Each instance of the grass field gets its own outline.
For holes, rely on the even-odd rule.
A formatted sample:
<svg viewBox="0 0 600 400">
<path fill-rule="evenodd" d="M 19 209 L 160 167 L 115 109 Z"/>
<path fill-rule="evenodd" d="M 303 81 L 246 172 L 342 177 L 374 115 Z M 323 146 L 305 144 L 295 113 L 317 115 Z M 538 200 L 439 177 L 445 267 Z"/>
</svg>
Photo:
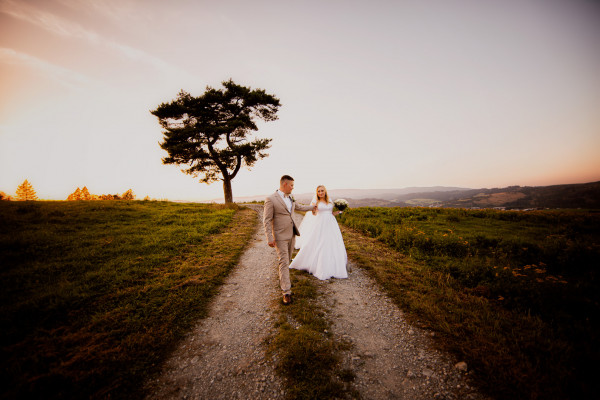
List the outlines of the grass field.
<svg viewBox="0 0 600 400">
<path fill-rule="evenodd" d="M 598 279 L 600 264 L 600 213 L 577 211 L 506 212 L 487 210 L 409 208 L 360 208 L 346 211 L 341 218 L 348 254 L 368 268 L 378 281 L 402 308 L 409 311 L 416 322 L 439 333 L 440 344 L 468 362 L 482 387 L 498 399 L 569 399 L 592 398 L 600 390 L 594 371 L 600 360 L 600 289 Z"/>
<path fill-rule="evenodd" d="M 212 205 L 159 202 L 94 201 L 90 202 L 0 202 L 0 271 L 3 287 L 0 297 L 2 330 L 0 334 L 2 375 L 0 394 L 4 398 L 140 398 L 143 394 L 142 385 L 191 325 L 206 314 L 208 303 L 223 279 L 234 265 L 256 227 L 256 215 L 252 210 Z"/>
<path fill-rule="evenodd" d="M 0 297 L 2 398 L 139 398 L 144 395 L 141 384 L 151 377 L 179 339 L 207 310 L 207 304 L 239 257 L 256 225 L 256 213 L 245 208 L 161 202 L 95 201 L 91 202 L 0 202 L 0 272 L 4 285 Z M 580 211 L 509 212 L 411 208 L 362 208 L 347 210 L 340 219 L 349 256 L 365 266 L 391 296 L 419 325 L 438 332 L 439 345 L 467 361 L 480 385 L 497 399 L 567 399 L 592 398 L 600 389 L 593 372 L 600 361 L 600 293 L 598 282 L 600 259 L 600 213 Z M 292 307 L 281 307 L 277 333 L 270 349 L 278 355 L 278 372 L 285 378 L 289 398 L 327 397 L 342 391 L 351 396 L 351 371 L 337 371 L 339 344 L 324 332 L 329 323 L 315 301 L 317 294 L 307 275 L 295 273 L 296 301 Z"/>
</svg>

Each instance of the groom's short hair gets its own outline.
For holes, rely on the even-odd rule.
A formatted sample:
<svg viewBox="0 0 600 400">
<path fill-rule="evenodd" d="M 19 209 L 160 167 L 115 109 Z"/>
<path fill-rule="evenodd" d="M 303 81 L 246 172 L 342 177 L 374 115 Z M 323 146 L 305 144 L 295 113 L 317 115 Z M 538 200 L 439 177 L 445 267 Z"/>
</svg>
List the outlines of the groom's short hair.
<svg viewBox="0 0 600 400">
<path fill-rule="evenodd" d="M 283 175 L 280 180 L 280 184 L 281 184 L 285 181 L 294 181 L 294 180 L 291 176 L 287 175 Z"/>
</svg>

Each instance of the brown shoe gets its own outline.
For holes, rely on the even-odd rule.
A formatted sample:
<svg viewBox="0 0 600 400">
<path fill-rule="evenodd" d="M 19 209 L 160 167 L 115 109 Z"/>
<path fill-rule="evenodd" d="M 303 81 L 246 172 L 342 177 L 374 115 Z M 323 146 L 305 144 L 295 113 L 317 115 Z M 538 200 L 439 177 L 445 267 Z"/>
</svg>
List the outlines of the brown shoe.
<svg viewBox="0 0 600 400">
<path fill-rule="evenodd" d="M 284 294 L 283 297 L 283 303 L 284 305 L 288 305 L 292 302 L 290 294 Z"/>
</svg>

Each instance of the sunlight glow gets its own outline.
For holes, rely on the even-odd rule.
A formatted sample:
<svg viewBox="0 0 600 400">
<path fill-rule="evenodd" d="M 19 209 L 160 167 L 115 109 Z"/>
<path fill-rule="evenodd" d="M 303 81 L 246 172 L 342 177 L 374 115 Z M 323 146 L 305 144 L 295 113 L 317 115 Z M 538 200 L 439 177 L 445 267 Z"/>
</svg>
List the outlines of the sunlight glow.
<svg viewBox="0 0 600 400">
<path fill-rule="evenodd" d="M 223 198 L 221 184 L 206 185 L 170 166 L 162 165 L 161 129 L 150 110 L 175 98 L 182 89 L 196 96 L 227 79 L 277 95 L 282 103 L 278 121 L 260 125 L 254 137 L 274 139 L 267 158 L 239 174 L 233 182 L 234 196 L 262 195 L 275 190 L 280 176 L 286 173 L 296 177 L 296 193 L 312 192 L 319 183 L 331 188 L 397 188 L 415 186 L 495 187 L 576 183 L 600 180 L 600 47 L 600 5 L 586 1 L 507 0 L 503 2 L 439 1 L 376 2 L 349 4 L 310 1 L 291 5 L 268 0 L 255 5 L 244 2 L 144 2 L 136 0 L 34 0 L 30 1 L 0 0 L 0 191 L 13 195 L 18 185 L 28 178 L 41 199 L 65 199 L 79 187 L 87 186 L 91 194 L 122 193 L 131 188 L 138 197 L 199 201 Z"/>
</svg>

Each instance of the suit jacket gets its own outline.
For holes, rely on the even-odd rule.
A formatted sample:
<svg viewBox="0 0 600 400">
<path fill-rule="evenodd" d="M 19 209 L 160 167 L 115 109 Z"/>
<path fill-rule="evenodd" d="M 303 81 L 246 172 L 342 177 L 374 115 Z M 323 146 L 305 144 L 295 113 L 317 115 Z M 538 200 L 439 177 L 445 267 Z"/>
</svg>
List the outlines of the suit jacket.
<svg viewBox="0 0 600 400">
<path fill-rule="evenodd" d="M 292 217 L 293 213 L 297 209 L 301 211 L 310 211 L 314 206 L 297 204 L 295 201 L 292 201 L 292 209 L 290 214 L 284 201 L 277 192 L 267 197 L 264 204 L 263 222 L 268 242 L 287 240 L 291 240 L 294 235 L 300 235 Z"/>
</svg>

